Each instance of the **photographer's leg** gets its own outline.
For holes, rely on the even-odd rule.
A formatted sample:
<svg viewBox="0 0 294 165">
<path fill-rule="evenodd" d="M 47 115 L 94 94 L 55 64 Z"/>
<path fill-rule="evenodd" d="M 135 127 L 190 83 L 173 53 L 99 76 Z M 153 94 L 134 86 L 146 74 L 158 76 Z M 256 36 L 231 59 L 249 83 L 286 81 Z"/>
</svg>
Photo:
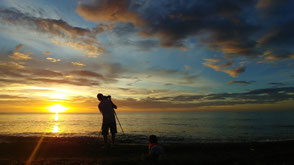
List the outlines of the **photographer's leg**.
<svg viewBox="0 0 294 165">
<path fill-rule="evenodd" d="M 111 132 L 112 140 L 112 144 L 116 143 L 115 142 L 115 139 L 117 131 L 116 127 L 116 123 L 114 123 L 116 122 L 112 123 L 110 128 Z"/>
<path fill-rule="evenodd" d="M 107 141 L 108 132 L 108 128 L 109 129 L 107 125 L 103 123 L 102 126 L 102 132 L 104 143 L 105 144 L 107 144 L 108 139 Z"/>
<path fill-rule="evenodd" d="M 114 133 L 112 133 L 112 144 L 114 144 L 115 140 L 115 138 L 116 134 Z"/>
<path fill-rule="evenodd" d="M 103 135 L 104 140 L 104 144 L 107 144 L 107 135 Z"/>
</svg>

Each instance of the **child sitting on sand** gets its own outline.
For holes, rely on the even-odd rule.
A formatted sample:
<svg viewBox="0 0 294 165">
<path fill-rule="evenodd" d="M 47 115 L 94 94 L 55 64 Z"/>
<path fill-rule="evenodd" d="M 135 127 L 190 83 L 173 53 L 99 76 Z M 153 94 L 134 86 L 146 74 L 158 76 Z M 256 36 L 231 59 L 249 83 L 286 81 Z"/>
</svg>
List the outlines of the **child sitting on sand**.
<svg viewBox="0 0 294 165">
<path fill-rule="evenodd" d="M 148 156 L 149 160 L 158 160 L 164 153 L 164 151 L 162 147 L 158 144 L 158 140 L 156 136 L 154 135 L 150 135 L 148 138 L 149 144 L 149 148 L 148 146 L 149 152 Z"/>
</svg>

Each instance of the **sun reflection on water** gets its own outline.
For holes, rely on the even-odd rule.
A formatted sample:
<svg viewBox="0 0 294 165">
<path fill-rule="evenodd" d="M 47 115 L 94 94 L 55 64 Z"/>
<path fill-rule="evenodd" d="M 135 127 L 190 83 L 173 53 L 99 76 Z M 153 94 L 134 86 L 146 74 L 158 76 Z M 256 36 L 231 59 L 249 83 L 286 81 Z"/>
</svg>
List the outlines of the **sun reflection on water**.
<svg viewBox="0 0 294 165">
<path fill-rule="evenodd" d="M 55 115 L 55 121 L 58 121 L 59 117 L 59 114 L 57 112 Z"/>
<path fill-rule="evenodd" d="M 58 123 L 56 123 L 53 128 L 52 132 L 54 133 L 58 133 L 59 131 Z"/>
<path fill-rule="evenodd" d="M 58 120 L 59 120 L 59 115 L 57 112 L 54 117 L 55 122 L 56 120 L 55 124 L 52 129 L 52 133 L 59 133 L 60 132 Z"/>
</svg>

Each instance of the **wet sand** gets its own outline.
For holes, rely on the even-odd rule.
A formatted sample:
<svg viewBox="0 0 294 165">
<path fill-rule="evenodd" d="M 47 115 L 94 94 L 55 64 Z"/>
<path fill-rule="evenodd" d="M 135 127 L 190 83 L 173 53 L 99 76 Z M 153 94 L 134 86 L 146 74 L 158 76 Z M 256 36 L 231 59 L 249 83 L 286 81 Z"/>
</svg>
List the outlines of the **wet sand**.
<svg viewBox="0 0 294 165">
<path fill-rule="evenodd" d="M 282 164 L 287 165 L 294 164 L 294 141 L 284 141 L 282 142 L 263 142 L 229 143 L 216 143 L 162 144 L 166 152 L 166 154 L 158 164 L 216 164 L 214 165 L 225 164 L 227 165 L 232 164 L 236 165 L 241 164 L 257 164 L 255 165 L 275 164 L 279 165 Z M 86 137 L 71 137 L 67 138 L 49 137 L 45 137 L 39 147 L 31 162 L 32 165 L 47 165 L 51 164 L 64 165 L 92 165 L 126 164 L 130 165 L 135 164 L 149 164 L 146 162 L 142 161 L 142 154 L 147 154 L 147 144 L 141 144 L 135 143 L 131 140 L 127 139 L 120 139 L 113 148 L 104 148 L 102 142 L 102 138 Z M 7 136 L 3 137 L 0 137 L 0 164 L 25 164 L 28 160 L 38 143 L 40 137 L 22 137 Z"/>
</svg>

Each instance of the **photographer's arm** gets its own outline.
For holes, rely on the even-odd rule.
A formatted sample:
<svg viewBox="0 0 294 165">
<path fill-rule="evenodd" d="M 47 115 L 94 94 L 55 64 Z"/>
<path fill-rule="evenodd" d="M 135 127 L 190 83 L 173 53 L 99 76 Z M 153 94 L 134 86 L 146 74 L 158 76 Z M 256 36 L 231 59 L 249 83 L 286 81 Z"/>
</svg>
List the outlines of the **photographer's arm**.
<svg viewBox="0 0 294 165">
<path fill-rule="evenodd" d="M 110 100 L 114 109 L 117 109 L 117 106 Z"/>
<path fill-rule="evenodd" d="M 114 109 L 117 109 L 117 106 L 112 102 L 110 94 L 108 97 Z"/>
<path fill-rule="evenodd" d="M 111 99 L 110 100 L 110 101 L 114 109 L 117 109 L 117 106 L 113 103 Z"/>
</svg>

